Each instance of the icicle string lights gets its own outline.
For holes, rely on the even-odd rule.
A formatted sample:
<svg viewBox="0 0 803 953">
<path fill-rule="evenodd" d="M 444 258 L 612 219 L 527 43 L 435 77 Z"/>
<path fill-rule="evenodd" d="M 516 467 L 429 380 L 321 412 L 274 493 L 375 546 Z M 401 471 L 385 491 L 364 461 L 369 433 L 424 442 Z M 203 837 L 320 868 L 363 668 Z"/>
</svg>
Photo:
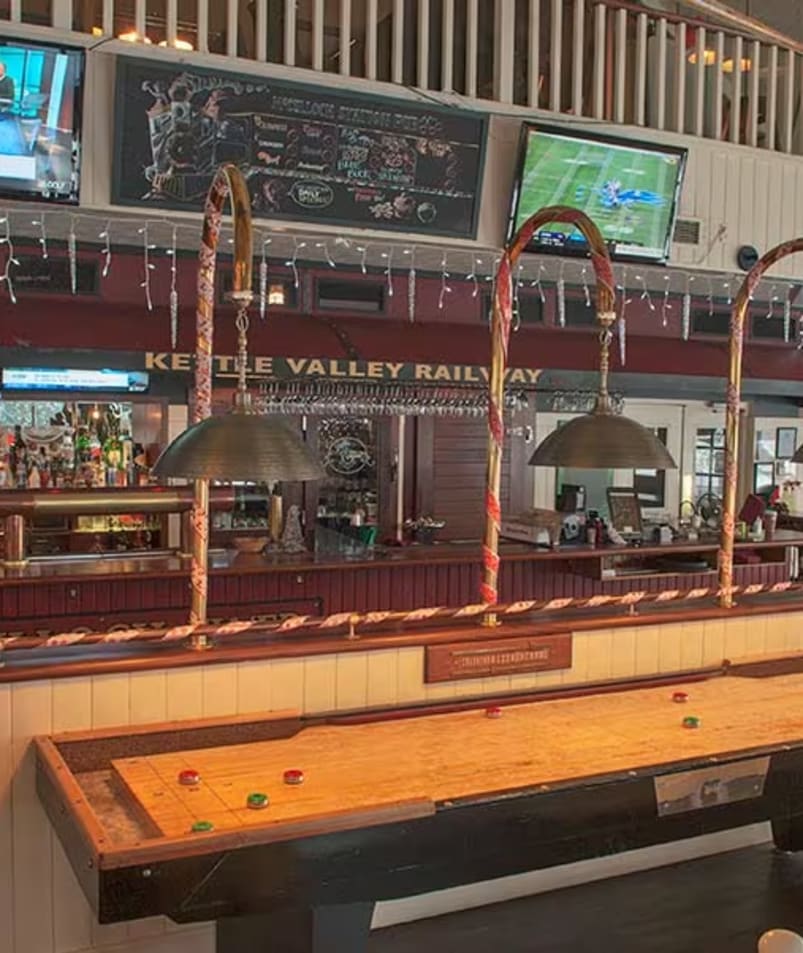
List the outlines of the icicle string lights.
<svg viewBox="0 0 803 953">
<path fill-rule="evenodd" d="M 447 269 L 447 256 L 444 251 L 441 263 L 441 284 L 438 301 L 438 309 L 443 310 L 445 303 L 445 299 L 447 294 L 451 293 L 452 289 L 449 283 L 450 274 Z"/>
<path fill-rule="evenodd" d="M 103 231 L 98 235 L 104 242 L 101 252 L 103 260 L 101 271 L 101 277 L 106 278 L 110 271 L 112 255 L 111 244 L 111 231 L 110 233 L 111 224 L 107 219 Z"/>
<path fill-rule="evenodd" d="M 169 253 L 171 257 L 171 273 L 169 298 L 170 332 L 171 347 L 174 351 L 177 346 L 178 334 L 179 306 L 177 284 L 177 230 L 174 226 L 172 233 L 172 241 Z"/>
<path fill-rule="evenodd" d="M 151 243 L 149 233 L 149 224 L 147 222 L 139 231 L 143 238 L 143 279 L 139 285 L 144 291 L 147 310 L 151 313 L 153 306 L 151 291 L 151 272 L 157 267 L 150 260 L 150 252 L 155 249 L 155 245 Z"/>
<path fill-rule="evenodd" d="M 44 212 L 39 219 L 32 220 L 33 225 L 38 226 L 39 232 L 38 243 L 40 247 L 40 251 L 41 257 L 46 261 L 49 257 L 46 227 L 46 218 Z"/>
<path fill-rule="evenodd" d="M 581 275 L 582 287 L 584 295 L 585 305 L 588 309 L 592 305 L 590 290 L 587 278 L 587 268 L 585 264 L 582 266 Z"/>
<path fill-rule="evenodd" d="M 655 306 L 652 300 L 646 279 L 643 275 L 636 276 L 637 280 L 641 281 L 642 287 L 642 292 L 639 299 L 646 302 L 648 307 L 651 312 L 655 312 Z"/>
<path fill-rule="evenodd" d="M 514 282 L 513 291 L 512 326 L 512 331 L 515 332 L 519 330 L 521 325 L 521 305 L 520 296 L 521 278 L 523 267 L 521 261 L 518 265 Z"/>
<path fill-rule="evenodd" d="M 262 248 L 259 269 L 259 314 L 261 319 L 264 320 L 266 315 L 267 303 L 268 269 L 268 264 L 266 252 L 267 245 L 271 243 L 271 238 L 265 238 L 262 243 Z"/>
<path fill-rule="evenodd" d="M 329 251 L 327 242 L 325 241 L 315 242 L 315 247 L 323 251 L 324 258 L 329 266 L 334 269 L 336 268 L 336 264 L 332 258 Z"/>
<path fill-rule="evenodd" d="M 75 215 L 70 215 L 70 224 L 68 236 L 68 252 L 70 279 L 71 293 L 76 295 L 77 287 L 77 249 L 76 244 Z"/>
<path fill-rule="evenodd" d="M 768 305 L 768 310 L 766 316 L 768 318 L 774 318 L 775 303 L 778 299 L 775 285 L 772 285 L 770 289 Z"/>
<path fill-rule="evenodd" d="M 410 252 L 411 257 L 408 275 L 408 286 L 407 290 L 408 298 L 408 318 L 410 323 L 414 323 L 416 316 L 416 280 L 415 257 L 415 247 Z"/>
<path fill-rule="evenodd" d="M 292 257 L 285 264 L 292 269 L 294 288 L 298 289 L 300 283 L 298 266 L 297 264 L 299 251 L 306 246 L 306 242 L 302 242 L 294 237 L 293 240 L 294 245 Z"/>
<path fill-rule="evenodd" d="M 566 301 L 565 294 L 564 261 L 561 261 L 559 273 L 556 286 L 557 296 L 557 305 L 558 323 L 560 327 L 565 327 L 566 323 Z M 540 273 L 539 275 L 539 283 L 540 281 Z"/>
<path fill-rule="evenodd" d="M 661 313 L 662 327 L 666 328 L 668 326 L 669 318 L 669 312 L 672 308 L 669 298 L 670 294 L 670 283 L 671 279 L 669 275 L 664 275 L 664 289 Z"/>
<path fill-rule="evenodd" d="M 785 343 L 789 343 L 791 335 L 791 300 L 790 295 L 791 289 L 788 289 L 787 293 L 784 298 L 783 309 L 783 335 Z"/>
<path fill-rule="evenodd" d="M 400 256 L 412 256 L 412 246 L 389 239 L 381 256 L 375 246 L 355 238 L 271 232 L 266 229 L 255 232 L 260 241 L 273 244 L 277 261 L 291 270 L 294 287 L 300 288 L 303 247 L 313 247 L 320 267 L 359 269 L 364 275 L 381 260 L 389 298 L 394 292 L 391 258 L 395 256 L 397 270 L 407 270 L 407 313 L 410 321 L 416 320 L 417 287 L 423 267 L 438 280 L 438 264 L 443 248 L 419 245 L 414 256 L 399 264 Z M 683 269 L 655 269 L 639 267 L 630 280 L 645 309 L 660 313 L 662 326 L 668 328 L 674 306 L 680 310 L 682 338 L 689 340 L 694 287 L 710 313 L 715 313 L 718 305 L 732 304 L 734 276 L 728 273 L 690 273 Z M 96 238 L 102 278 L 109 276 L 112 256 L 111 223 L 95 213 L 50 210 L 23 214 L 19 227 L 14 225 L 18 249 L 23 235 L 27 244 L 36 246 L 43 259 L 53 258 L 53 240 L 65 241 L 71 293 L 77 294 L 77 236 L 88 224 Z M 566 326 L 566 281 L 575 284 L 586 307 L 594 307 L 587 261 L 541 261 L 537 259 L 521 262 L 522 267 L 514 277 L 514 295 L 519 316 L 527 304 L 525 289 L 533 289 L 544 305 L 546 282 L 555 282 L 555 325 Z M 143 272 L 140 278 L 149 310 L 153 310 L 150 272 L 156 262 L 152 248 L 167 248 L 175 229 L 179 246 L 196 241 L 197 226 L 162 218 L 114 220 L 115 242 L 121 243 L 136 230 L 143 238 Z M 768 317 L 783 317 L 785 341 L 797 344 L 798 313 L 792 299 L 788 307 L 784 295 L 787 285 L 777 278 L 773 287 L 763 284 L 751 297 Z M 494 255 L 489 249 L 462 252 L 469 255 L 467 272 L 461 272 L 466 296 L 477 300 L 486 282 L 493 289 L 493 275 L 486 274 L 485 255 L 491 269 Z M 267 252 L 263 245 L 264 259 L 257 268 L 260 317 L 268 316 L 271 272 Z M 444 308 L 455 283 L 447 281 L 447 291 L 441 296 Z M 676 307 L 672 295 L 672 286 L 680 299 Z M 0 260 L 0 279 L 3 275 L 4 260 Z M 677 286 L 685 281 L 685 295 Z M 144 248 L 147 227 L 149 249 Z M 174 266 L 171 261 L 171 292 Z M 708 282 L 700 289 L 699 281 Z"/>
<path fill-rule="evenodd" d="M 693 276 L 687 275 L 686 288 L 683 296 L 681 318 L 681 327 L 682 339 L 686 342 L 689 338 L 690 333 L 691 311 L 691 284 L 694 280 Z"/>
<path fill-rule="evenodd" d="M 621 290 L 621 301 L 620 314 L 617 323 L 617 327 L 620 363 L 623 368 L 626 364 L 626 341 L 627 335 L 626 312 L 630 300 L 627 296 L 627 269 L 623 268 L 620 288 Z"/>
<path fill-rule="evenodd" d="M 476 270 L 478 265 L 482 263 L 480 258 L 474 259 L 473 254 L 471 257 L 471 269 L 465 278 L 472 283 L 472 298 L 476 298 L 479 292 L 479 283 Z"/>
<path fill-rule="evenodd" d="M 3 226 L 3 232 L 0 236 L 0 244 L 6 245 L 6 258 L 3 272 L 0 276 L 0 283 L 5 283 L 10 300 L 14 305 L 17 301 L 13 280 L 13 268 L 18 267 L 19 262 L 15 255 L 14 245 L 11 234 L 11 229 L 10 216 L 6 210 L 0 220 L 0 222 Z"/>
<path fill-rule="evenodd" d="M 385 271 L 387 286 L 387 293 L 389 298 L 393 297 L 394 291 L 392 279 L 392 268 L 393 248 L 391 247 L 388 252 L 382 253 L 382 257 L 386 259 L 387 263 Z"/>
</svg>

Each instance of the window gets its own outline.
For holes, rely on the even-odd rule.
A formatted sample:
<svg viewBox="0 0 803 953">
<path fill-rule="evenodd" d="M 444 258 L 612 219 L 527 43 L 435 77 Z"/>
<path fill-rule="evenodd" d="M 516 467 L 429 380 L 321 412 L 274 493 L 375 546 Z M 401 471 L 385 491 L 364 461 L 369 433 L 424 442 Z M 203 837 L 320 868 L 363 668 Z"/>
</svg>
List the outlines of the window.
<svg viewBox="0 0 803 953">
<path fill-rule="evenodd" d="M 701 428 L 696 431 L 694 466 L 694 499 L 696 503 L 704 495 L 711 494 L 721 499 L 723 494 L 724 480 L 724 454 L 725 432 L 724 428 Z"/>
<path fill-rule="evenodd" d="M 633 471 L 633 487 L 638 496 L 641 507 L 648 508 L 663 508 L 665 504 L 665 490 L 666 474 L 664 470 L 654 470 L 640 469 Z M 667 445 L 667 428 L 663 427 L 649 428 L 663 445 Z"/>
<path fill-rule="evenodd" d="M 770 317 L 760 314 L 752 315 L 750 327 L 750 335 L 752 339 L 784 341 L 784 320 L 782 315 Z"/>
<path fill-rule="evenodd" d="M 521 290 L 519 294 L 518 305 L 519 319 L 522 325 L 544 324 L 543 306 L 539 295 L 535 292 Z M 488 291 L 483 296 L 481 317 L 483 321 L 490 321 L 493 302 L 492 295 Z"/>
<path fill-rule="evenodd" d="M 712 313 L 707 309 L 693 312 L 691 319 L 691 330 L 693 334 L 701 334 L 729 337 L 730 316 L 728 312 L 722 311 L 715 311 Z"/>
<path fill-rule="evenodd" d="M 792 480 L 795 476 L 795 466 L 790 462 L 790 458 L 797 444 L 797 427 L 790 427 L 756 429 L 753 459 L 753 480 L 752 491 L 768 498 L 772 493 L 775 487 L 783 484 L 785 480 Z"/>
<path fill-rule="evenodd" d="M 565 302 L 565 311 L 566 327 L 591 328 L 597 326 L 597 317 L 595 307 L 586 305 L 585 298 L 580 298 L 566 297 Z M 556 312 L 555 323 L 558 324 L 558 317 Z"/>
</svg>

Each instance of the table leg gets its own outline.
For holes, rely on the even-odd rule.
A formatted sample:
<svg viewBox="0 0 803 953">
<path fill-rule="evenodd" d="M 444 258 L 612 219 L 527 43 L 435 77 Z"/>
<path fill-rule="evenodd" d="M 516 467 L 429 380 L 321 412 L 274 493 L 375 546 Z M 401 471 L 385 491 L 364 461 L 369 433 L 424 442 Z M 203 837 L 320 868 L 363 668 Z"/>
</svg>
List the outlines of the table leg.
<svg viewBox="0 0 803 953">
<path fill-rule="evenodd" d="M 279 911 L 265 914 L 226 918 L 217 921 L 217 936 L 216 953 L 347 953 L 362 953 L 366 949 L 374 906 L 373 901 L 295 911 Z"/>
<path fill-rule="evenodd" d="M 795 852 L 803 850 L 803 814 L 771 819 L 771 825 L 774 845 L 781 850 L 789 852 Z"/>
</svg>

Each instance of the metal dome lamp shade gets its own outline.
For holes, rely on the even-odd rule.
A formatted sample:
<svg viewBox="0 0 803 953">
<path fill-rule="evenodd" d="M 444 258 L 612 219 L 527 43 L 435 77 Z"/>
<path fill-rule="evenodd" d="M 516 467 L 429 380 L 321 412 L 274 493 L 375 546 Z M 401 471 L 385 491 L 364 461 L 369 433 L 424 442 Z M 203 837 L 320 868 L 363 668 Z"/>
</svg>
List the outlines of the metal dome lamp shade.
<svg viewBox="0 0 803 953">
<path fill-rule="evenodd" d="M 252 234 L 250 201 L 245 180 L 236 166 L 227 163 L 219 168 L 207 195 L 199 260 L 196 327 L 194 423 L 165 449 L 153 467 L 154 476 L 193 479 L 195 496 L 192 520 L 193 535 L 191 577 L 192 589 L 191 625 L 206 623 L 208 576 L 208 480 L 271 483 L 279 481 L 303 481 L 319 479 L 324 475 L 319 463 L 300 438 L 283 420 L 254 414 L 247 389 L 247 309 L 251 302 Z M 238 352 L 238 382 L 232 412 L 219 417 L 211 417 L 211 376 L 214 306 L 214 285 L 216 257 L 223 206 L 229 195 L 232 203 L 234 238 L 233 300 L 237 306 Z M 202 638 L 195 647 L 206 647 Z"/>
<path fill-rule="evenodd" d="M 608 390 L 609 350 L 612 337 L 611 326 L 614 320 L 613 312 L 597 314 L 602 329 L 600 333 L 600 380 L 595 405 L 591 412 L 569 421 L 550 434 L 536 449 L 529 462 L 533 466 L 556 466 L 589 469 L 652 469 L 657 470 L 676 469 L 676 464 L 669 452 L 653 432 L 633 419 L 616 414 L 613 408 Z"/>
</svg>

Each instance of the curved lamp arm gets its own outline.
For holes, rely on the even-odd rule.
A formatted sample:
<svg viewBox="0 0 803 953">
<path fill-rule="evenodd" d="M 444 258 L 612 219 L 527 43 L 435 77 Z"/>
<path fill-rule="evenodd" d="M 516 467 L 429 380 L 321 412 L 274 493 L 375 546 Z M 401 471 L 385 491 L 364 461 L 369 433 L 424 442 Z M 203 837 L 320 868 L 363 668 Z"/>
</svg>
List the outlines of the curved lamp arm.
<svg viewBox="0 0 803 953">
<path fill-rule="evenodd" d="M 504 387 L 512 314 L 512 279 L 513 267 L 537 230 L 545 224 L 559 222 L 576 226 L 588 241 L 596 282 L 596 301 L 598 321 L 605 327 L 609 327 L 613 320 L 615 293 L 612 266 L 606 245 L 597 227 L 587 215 L 578 209 L 565 206 L 553 206 L 541 209 L 526 221 L 505 249 L 497 271 L 491 329 L 491 364 L 489 378 L 488 413 L 488 439 L 483 557 L 483 574 L 480 592 L 482 602 L 491 606 L 498 602 L 498 578 L 499 566 L 498 543 L 501 518 L 500 489 L 504 431 Z M 495 618 L 491 615 L 486 617 L 487 624 L 495 624 Z"/>
<path fill-rule="evenodd" d="M 739 447 L 739 415 L 741 396 L 742 362 L 745 321 L 751 298 L 766 271 L 776 263 L 789 255 L 803 251 L 803 238 L 798 238 L 778 245 L 763 255 L 746 276 L 733 302 L 730 320 L 729 355 L 729 372 L 726 403 L 725 465 L 722 527 L 718 557 L 719 585 L 719 601 L 722 608 L 730 608 L 734 605 L 733 580 L 733 558 L 736 508 L 737 462 Z"/>
</svg>

